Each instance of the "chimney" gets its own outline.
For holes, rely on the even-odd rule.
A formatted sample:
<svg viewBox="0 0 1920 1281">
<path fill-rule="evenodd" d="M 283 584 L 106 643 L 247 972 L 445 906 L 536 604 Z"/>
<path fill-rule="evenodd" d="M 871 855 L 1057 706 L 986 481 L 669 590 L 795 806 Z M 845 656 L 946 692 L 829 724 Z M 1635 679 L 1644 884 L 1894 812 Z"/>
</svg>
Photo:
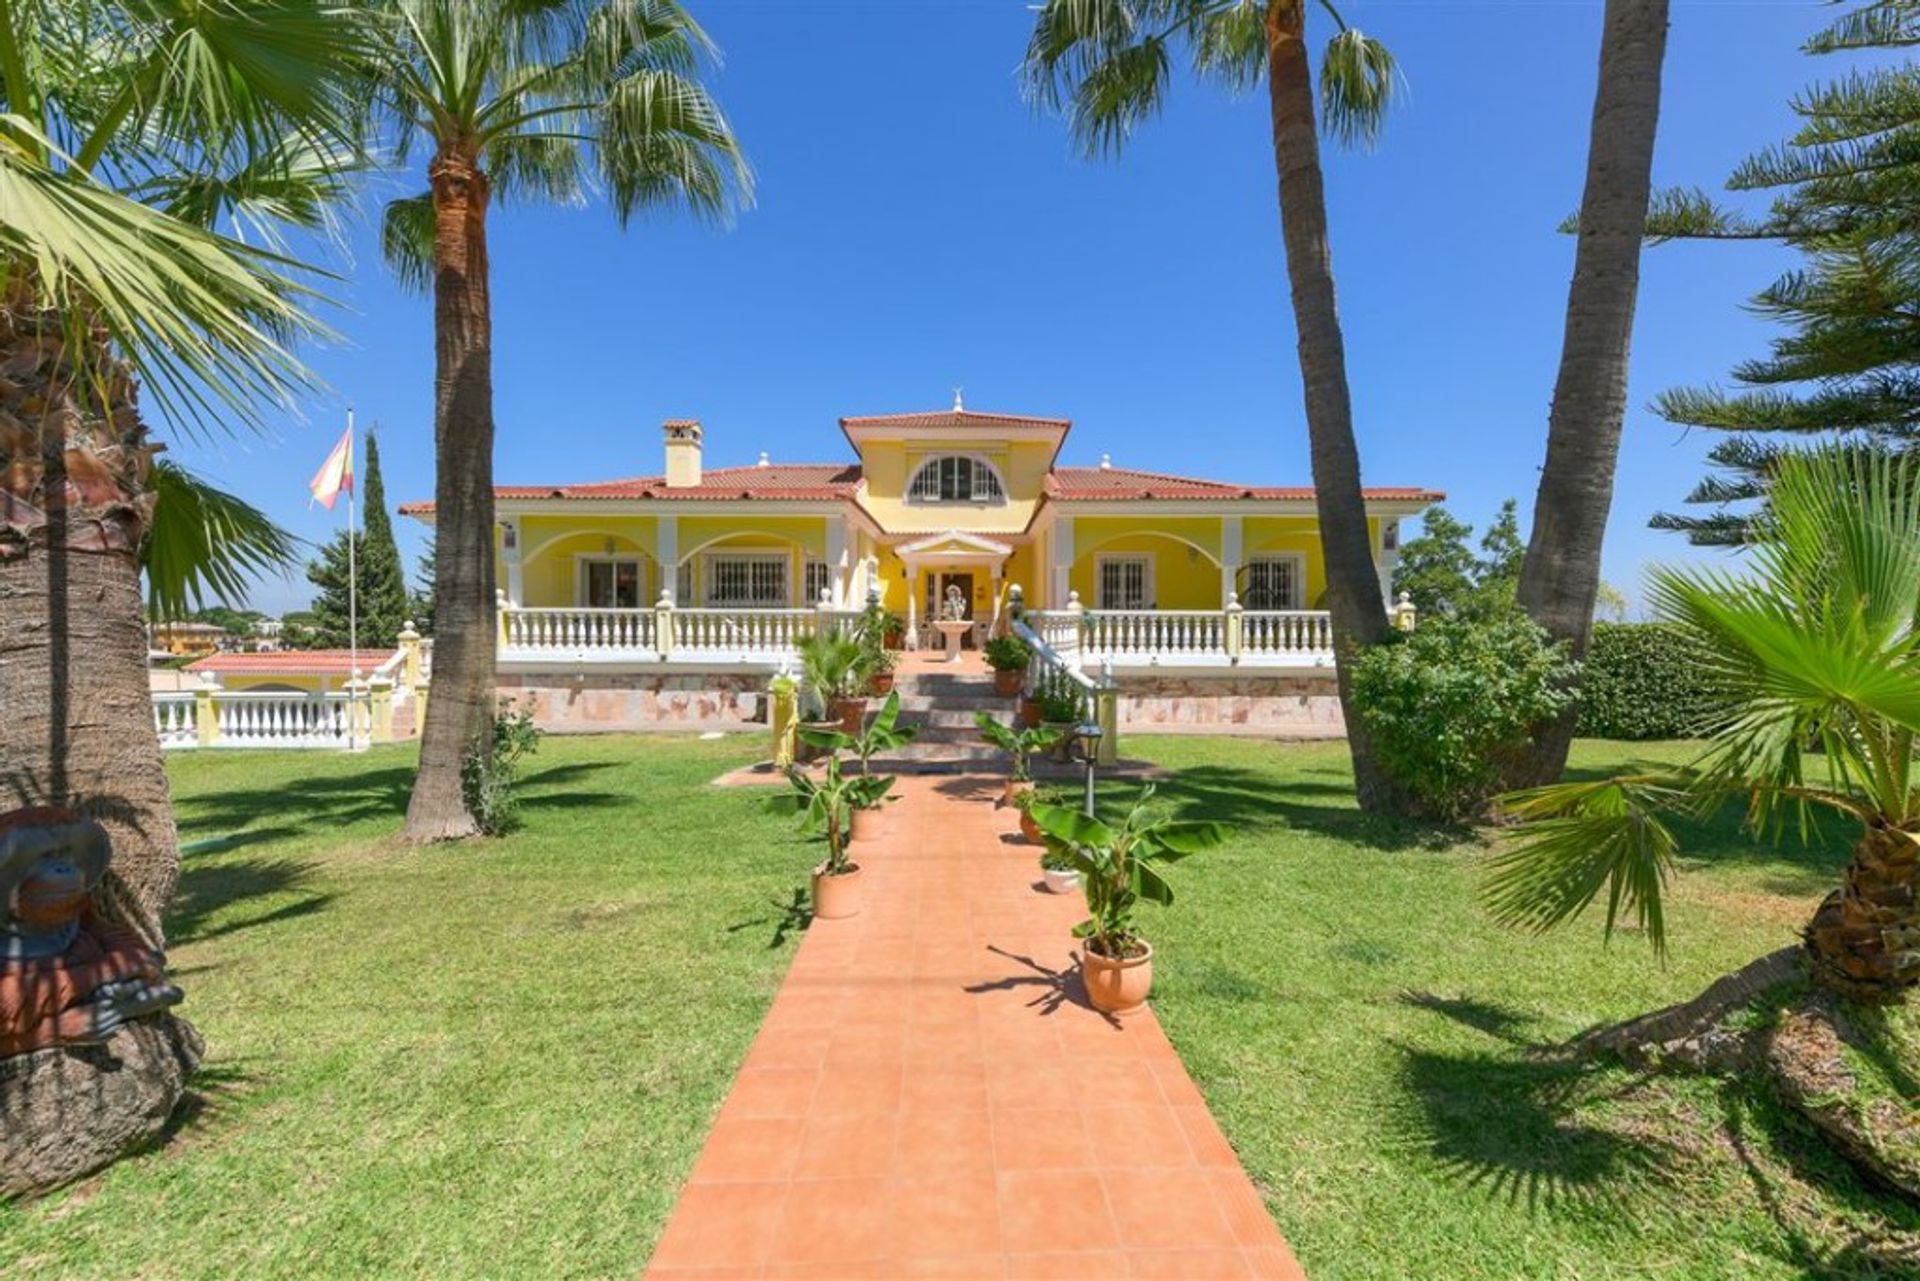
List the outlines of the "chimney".
<svg viewBox="0 0 1920 1281">
<path fill-rule="evenodd" d="M 665 448 L 665 483 L 668 488 L 684 488 L 697 487 L 702 481 L 702 428 L 697 419 L 669 419 L 662 422 Z"/>
</svg>

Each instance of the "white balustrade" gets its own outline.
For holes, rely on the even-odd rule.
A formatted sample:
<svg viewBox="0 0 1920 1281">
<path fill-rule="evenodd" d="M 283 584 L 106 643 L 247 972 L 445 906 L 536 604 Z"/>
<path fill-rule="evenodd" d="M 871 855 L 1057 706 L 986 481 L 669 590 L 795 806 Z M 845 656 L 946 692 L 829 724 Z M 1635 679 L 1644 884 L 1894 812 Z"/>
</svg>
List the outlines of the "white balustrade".
<svg viewBox="0 0 1920 1281">
<path fill-rule="evenodd" d="M 212 695 L 218 726 L 215 747 L 264 748 L 347 747 L 349 722 L 346 695 L 317 696 L 299 693 L 253 693 L 223 690 Z"/>
<path fill-rule="evenodd" d="M 162 748 L 171 749 L 195 746 L 197 742 L 196 697 L 192 692 L 170 693 L 156 693 L 152 695 L 154 726 Z"/>
<path fill-rule="evenodd" d="M 1195 662 L 1221 662 L 1227 659 L 1225 612 L 1219 611 L 1103 610 L 1086 612 L 1083 653 L 1087 661 L 1110 659 L 1118 664 L 1147 661 L 1176 665 Z"/>
<path fill-rule="evenodd" d="M 509 608 L 503 612 L 506 650 L 530 655 L 631 656 L 635 651 L 655 651 L 656 616 L 654 609 L 570 608 Z"/>
<path fill-rule="evenodd" d="M 1249 611 L 1242 612 L 1241 660 L 1246 663 L 1285 661 L 1320 660 L 1331 661 L 1333 650 L 1331 614 L 1325 611 Z"/>
<path fill-rule="evenodd" d="M 673 610 L 672 657 L 676 660 L 710 659 L 777 662 L 791 656 L 801 637 L 818 629 L 822 611 L 811 609 L 746 609 L 696 608 Z M 828 613 L 836 623 L 839 615 Z"/>
</svg>

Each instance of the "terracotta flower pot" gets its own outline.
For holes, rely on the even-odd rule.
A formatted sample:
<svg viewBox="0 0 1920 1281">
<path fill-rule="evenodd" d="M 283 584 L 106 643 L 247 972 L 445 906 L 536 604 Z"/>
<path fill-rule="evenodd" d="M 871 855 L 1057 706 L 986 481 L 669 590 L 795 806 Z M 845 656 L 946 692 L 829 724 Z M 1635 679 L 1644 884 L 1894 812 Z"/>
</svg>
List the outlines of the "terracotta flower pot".
<svg viewBox="0 0 1920 1281">
<path fill-rule="evenodd" d="M 1000 802 L 1002 806 L 1010 806 L 1016 803 L 1016 797 L 1032 792 L 1034 784 L 1031 780 L 1018 780 L 1010 778 L 1005 782 Z"/>
<path fill-rule="evenodd" d="M 813 915 L 818 919 L 844 919 L 855 915 L 860 911 L 863 869 L 855 863 L 843 874 L 828 876 L 823 865 L 814 870 L 812 880 Z"/>
<path fill-rule="evenodd" d="M 1039 703 L 1031 698 L 1024 698 L 1021 704 L 1019 715 L 1021 723 L 1029 728 L 1038 727 L 1041 723 L 1041 712 Z"/>
<path fill-rule="evenodd" d="M 1029 813 L 1022 811 L 1020 819 L 1020 829 L 1026 840 L 1035 844 L 1043 844 L 1043 833 Z"/>
<path fill-rule="evenodd" d="M 866 700 L 861 697 L 834 699 L 828 713 L 841 731 L 851 737 L 856 737 L 861 733 L 866 707 Z"/>
<path fill-rule="evenodd" d="M 1152 983 L 1152 947 L 1143 943 L 1140 956 L 1116 960 L 1101 955 L 1084 943 L 1080 950 L 1082 976 L 1090 1002 L 1096 1009 L 1118 1016 L 1130 1015 L 1144 1008 Z"/>
<path fill-rule="evenodd" d="M 1042 868 L 1043 878 L 1046 887 L 1049 892 L 1063 895 L 1076 893 L 1080 890 L 1081 881 L 1080 872 L 1071 869 L 1061 870 L 1050 868 Z"/>
<path fill-rule="evenodd" d="M 866 842 L 878 837 L 884 828 L 885 816 L 880 808 L 856 808 L 851 811 L 850 826 L 850 839 L 856 842 Z"/>
<path fill-rule="evenodd" d="M 1001 697 L 1011 697 L 1021 693 L 1024 680 L 1024 671 L 1020 669 L 996 669 L 994 675 L 995 692 Z"/>
<path fill-rule="evenodd" d="M 888 694 L 894 689 L 896 677 L 894 671 L 890 670 L 882 672 L 874 672 L 869 679 L 869 693 L 874 696 L 883 697 Z"/>
</svg>

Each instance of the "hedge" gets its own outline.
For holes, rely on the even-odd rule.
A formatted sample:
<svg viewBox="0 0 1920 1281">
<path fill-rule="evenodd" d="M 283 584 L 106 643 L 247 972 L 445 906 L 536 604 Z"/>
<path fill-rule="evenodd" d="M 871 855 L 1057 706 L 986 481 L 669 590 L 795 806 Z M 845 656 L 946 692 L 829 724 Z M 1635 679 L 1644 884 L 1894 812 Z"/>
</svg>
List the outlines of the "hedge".
<svg viewBox="0 0 1920 1281">
<path fill-rule="evenodd" d="M 1724 707 L 1725 701 L 1700 660 L 1699 639 L 1671 623 L 1596 623 L 1582 675 L 1579 734 L 1600 738 L 1638 740 L 1692 737 Z"/>
</svg>

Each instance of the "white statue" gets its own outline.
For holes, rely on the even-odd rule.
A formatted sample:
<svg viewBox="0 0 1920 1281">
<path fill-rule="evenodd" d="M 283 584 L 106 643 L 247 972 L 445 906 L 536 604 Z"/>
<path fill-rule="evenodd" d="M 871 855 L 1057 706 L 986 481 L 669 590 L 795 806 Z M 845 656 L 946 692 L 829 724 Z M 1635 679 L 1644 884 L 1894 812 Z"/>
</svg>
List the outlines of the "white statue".
<svg viewBox="0 0 1920 1281">
<path fill-rule="evenodd" d="M 967 617 L 967 605 L 965 595 L 959 586 L 951 584 L 946 589 L 941 618 L 951 621 L 964 621 Z"/>
</svg>

